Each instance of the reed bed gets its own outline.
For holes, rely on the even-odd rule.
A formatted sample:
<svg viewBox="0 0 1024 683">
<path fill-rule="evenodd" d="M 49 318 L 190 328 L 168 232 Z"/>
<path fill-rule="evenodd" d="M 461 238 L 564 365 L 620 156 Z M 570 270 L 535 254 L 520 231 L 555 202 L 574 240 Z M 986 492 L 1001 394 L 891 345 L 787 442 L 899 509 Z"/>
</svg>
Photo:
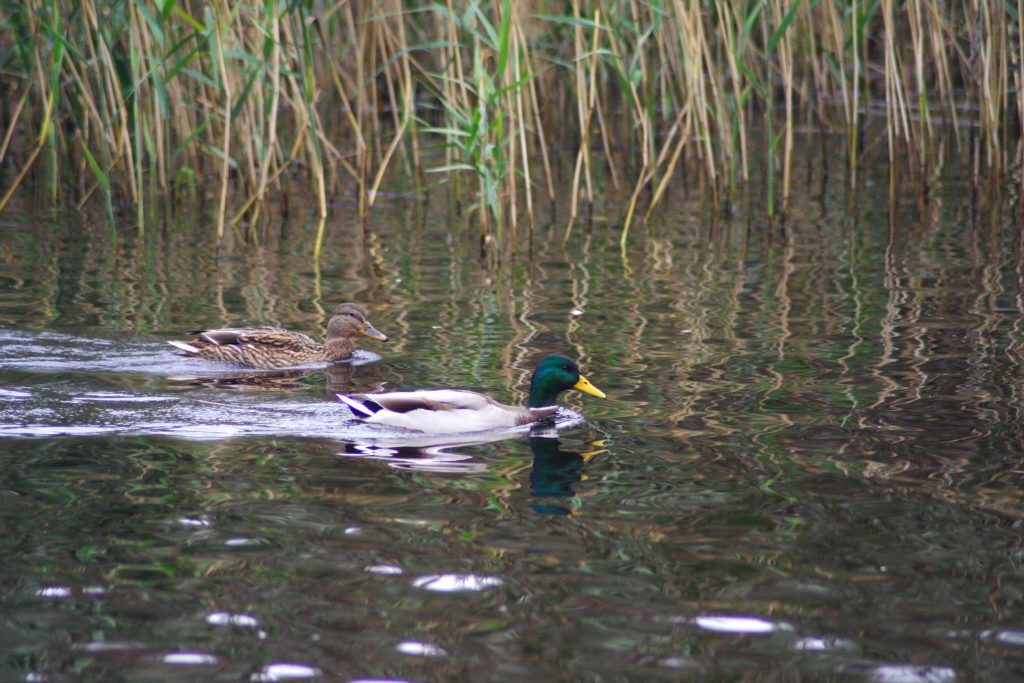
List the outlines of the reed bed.
<svg viewBox="0 0 1024 683">
<path fill-rule="evenodd" d="M 607 195 L 621 196 L 623 244 L 634 221 L 656 209 L 675 179 L 701 183 L 713 203 L 756 177 L 764 179 L 768 216 L 784 215 L 792 192 L 793 136 L 807 128 L 845 135 L 849 183 L 856 185 L 867 132 L 880 129 L 889 160 L 925 183 L 939 164 L 936 150 L 951 144 L 996 177 L 1009 177 L 1021 166 L 1024 117 L 1024 0 L 601 0 L 586 2 L 486 0 L 415 2 L 163 0 L 26 0 L 0 3 L 0 46 L 2 211 L 28 172 L 48 173 L 55 201 L 70 194 L 80 203 L 101 192 L 110 210 L 134 207 L 143 230 L 146 203 L 157 197 L 208 194 L 216 203 L 216 230 L 256 231 L 271 195 L 279 200 L 296 178 L 312 186 L 319 219 L 326 217 L 330 195 L 354 191 L 362 214 L 371 210 L 389 173 L 404 173 L 424 192 L 444 183 L 479 225 L 484 242 L 499 244 L 525 221 L 532 225 L 539 202 L 568 197 L 567 236 L 582 210 Z"/>
</svg>

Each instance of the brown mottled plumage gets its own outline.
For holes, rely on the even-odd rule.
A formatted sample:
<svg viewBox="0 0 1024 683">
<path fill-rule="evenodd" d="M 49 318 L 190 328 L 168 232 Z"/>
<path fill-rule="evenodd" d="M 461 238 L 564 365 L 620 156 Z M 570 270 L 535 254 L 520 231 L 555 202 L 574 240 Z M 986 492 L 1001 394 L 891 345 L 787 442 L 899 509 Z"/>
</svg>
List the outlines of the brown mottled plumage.
<svg viewBox="0 0 1024 683">
<path fill-rule="evenodd" d="M 225 361 L 255 368 L 277 368 L 310 363 L 341 360 L 350 355 L 357 347 L 354 336 L 360 334 L 379 341 L 387 341 L 387 336 L 375 329 L 368 319 L 365 309 L 354 303 L 343 303 L 335 308 L 328 323 L 326 344 L 320 344 L 303 334 L 274 327 L 266 327 L 239 329 L 219 329 L 191 332 L 199 336 L 189 342 L 173 341 L 169 343 L 182 350 L 190 357 L 204 360 Z"/>
</svg>

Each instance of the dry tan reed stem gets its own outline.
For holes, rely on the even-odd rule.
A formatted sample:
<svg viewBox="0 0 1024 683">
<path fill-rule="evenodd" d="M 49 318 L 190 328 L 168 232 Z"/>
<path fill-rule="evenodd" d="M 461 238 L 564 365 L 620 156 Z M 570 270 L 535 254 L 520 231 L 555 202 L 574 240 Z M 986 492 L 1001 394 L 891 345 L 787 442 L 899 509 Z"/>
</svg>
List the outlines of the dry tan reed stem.
<svg viewBox="0 0 1024 683">
<path fill-rule="evenodd" d="M 1014 77 L 1016 82 L 1018 125 L 1020 130 L 1024 130 L 1024 0 L 1017 0 L 1017 25 L 1018 45 L 1017 68 L 1014 72 Z M 1024 155 L 1024 139 L 1018 139 L 1017 162 L 1021 162 Z M 1024 187 L 1024 175 L 1023 173 L 1020 182 Z"/>
<path fill-rule="evenodd" d="M 579 187 L 582 171 L 582 149 L 587 141 L 587 128 L 583 93 L 587 90 L 582 70 L 579 64 L 583 51 L 583 39 L 582 26 L 578 23 L 573 26 L 573 53 L 575 57 L 576 66 L 573 71 L 577 96 L 575 101 L 577 120 L 579 126 L 580 148 L 577 152 L 571 185 L 570 208 L 564 238 L 568 239 L 574 221 L 578 214 L 579 192 Z M 574 18 L 580 19 L 580 9 L 578 1 L 574 0 L 572 4 Z"/>
<path fill-rule="evenodd" d="M 600 10 L 596 10 L 594 20 L 595 27 L 590 46 L 589 65 L 589 77 L 587 81 L 586 111 L 585 142 L 580 148 L 583 152 L 585 186 L 587 199 L 592 202 L 595 198 L 591 159 L 591 125 L 598 100 L 597 73 L 598 60 L 597 53 L 597 47 L 602 28 Z"/>
<path fill-rule="evenodd" d="M 308 147 L 310 156 L 311 166 L 314 177 L 317 195 L 318 217 L 322 220 L 326 219 L 327 215 L 326 182 L 321 154 L 316 153 L 317 148 L 313 141 L 313 135 L 308 135 L 309 141 Z M 313 116 L 317 119 L 315 126 L 314 131 L 318 132 L 322 130 L 322 123 L 319 119 L 319 115 L 314 111 Z"/>
<path fill-rule="evenodd" d="M 279 18 L 275 14 L 271 19 L 270 33 L 273 43 L 270 59 L 272 64 L 271 79 L 271 92 L 270 117 L 266 127 L 267 140 L 264 149 L 260 170 L 258 187 L 255 194 L 257 201 L 261 201 L 265 198 L 270 175 L 271 163 L 278 149 L 278 138 L 277 133 L 281 86 L 281 30 Z"/>
<path fill-rule="evenodd" d="M 514 137 L 518 137 L 524 180 L 524 191 L 526 198 L 527 217 L 532 226 L 534 218 L 531 166 L 528 149 L 526 107 L 525 100 L 527 96 L 523 88 L 517 88 L 515 92 L 515 107 L 517 122 Z M 526 56 L 525 38 L 520 24 L 516 23 L 511 29 L 511 33 L 513 81 L 518 83 L 523 77 L 520 59 Z M 515 173 L 512 178 L 515 184 Z M 515 210 L 511 214 L 515 217 Z"/>
<path fill-rule="evenodd" d="M 1005 55 L 1005 33 L 1004 14 L 999 7 L 992 8 L 992 3 L 985 3 L 981 13 L 985 27 L 985 36 L 989 38 L 995 35 L 995 40 L 988 39 L 984 41 L 981 54 L 981 61 L 983 69 L 982 78 L 984 93 L 982 100 L 983 124 L 990 166 L 997 168 L 1003 168 L 1001 137 L 1002 114 L 1007 90 Z"/>
<path fill-rule="evenodd" d="M 915 84 L 918 95 L 919 125 L 918 123 L 919 133 L 916 148 L 919 163 L 924 166 L 925 141 L 929 136 L 931 126 L 927 103 L 927 88 L 925 84 L 924 67 L 924 30 L 922 24 L 922 10 L 920 0 L 908 0 L 907 12 L 914 67 Z"/>
<path fill-rule="evenodd" d="M 31 85 L 26 85 L 22 93 L 18 98 L 10 118 L 11 122 L 4 136 L 3 141 L 0 145 L 0 159 L 5 159 L 13 135 L 18 126 L 18 123 L 25 105 L 31 93 Z"/>
<path fill-rule="evenodd" d="M 791 177 L 793 146 L 793 131 L 794 125 L 793 114 L 794 106 L 793 97 L 795 89 L 793 73 L 793 53 L 792 42 L 787 37 L 783 37 L 778 43 L 779 59 L 779 68 L 781 72 L 785 115 L 783 157 L 782 212 L 788 209 L 791 187 Z M 780 26 L 783 20 L 783 7 L 778 3 L 773 3 L 772 7 L 774 24 Z"/>
<path fill-rule="evenodd" d="M 97 59 L 102 66 L 101 72 L 105 76 L 101 79 L 106 99 L 105 109 L 109 115 L 113 114 L 113 126 L 108 120 L 109 132 L 109 149 L 115 153 L 111 155 L 113 160 L 123 160 L 127 167 L 126 175 L 130 178 L 136 178 L 130 141 L 131 135 L 128 129 L 130 117 L 124 104 L 126 99 L 119 90 L 113 74 L 117 73 L 113 58 L 105 41 L 100 38 L 98 18 L 92 14 L 94 36 L 89 44 L 98 43 L 101 49 Z M 137 201 L 138 189 L 134 182 L 128 182 L 129 188 L 133 201 Z"/>
<path fill-rule="evenodd" d="M 368 77 L 364 51 L 369 29 L 365 23 L 360 23 L 355 16 L 352 3 L 345 3 L 345 12 L 350 34 L 350 42 L 355 64 L 353 79 L 356 96 L 353 103 L 356 123 L 356 129 L 360 131 L 360 139 L 366 143 L 363 147 L 357 147 L 357 166 L 358 172 L 357 193 L 358 215 L 366 216 L 366 190 L 368 179 L 372 145 L 365 123 L 369 105 L 367 92 L 368 88 L 364 86 Z"/>
<path fill-rule="evenodd" d="M 887 124 L 886 129 L 890 165 L 895 164 L 896 150 L 896 139 L 902 126 L 906 140 L 911 140 L 911 131 L 905 116 L 905 101 L 902 88 L 901 73 L 898 56 L 895 50 L 895 39 L 898 32 L 894 17 L 894 0 L 881 0 L 884 31 L 884 69 L 886 113 Z"/>
<path fill-rule="evenodd" d="M 723 38 L 729 74 L 731 78 L 736 106 L 734 114 L 738 119 L 737 126 L 739 134 L 739 145 L 740 162 L 739 169 L 742 179 L 746 182 L 749 178 L 749 164 L 747 156 L 747 140 L 746 109 L 742 93 L 743 79 L 736 60 L 736 48 L 737 38 L 735 34 L 734 24 L 743 25 L 738 21 L 724 21 L 719 24 L 719 29 L 724 32 Z M 728 2 L 717 0 L 717 12 L 723 16 L 729 16 L 731 7 L 735 13 L 740 12 L 742 6 L 738 3 Z"/>
<path fill-rule="evenodd" d="M 56 92 L 51 91 L 48 96 L 47 105 L 38 137 L 37 143 L 19 172 L 12 182 L 8 190 L 0 200 L 0 213 L 4 210 L 33 165 L 47 142 L 52 124 L 52 118 L 55 106 Z"/>
<path fill-rule="evenodd" d="M 952 125 L 946 126 L 947 130 L 952 129 L 956 143 L 960 144 L 960 131 L 956 121 L 957 117 L 951 68 L 947 50 L 947 46 L 954 41 L 951 30 L 947 27 L 946 21 L 938 15 L 938 6 L 934 3 L 929 3 L 929 21 L 933 56 L 932 63 L 937 66 L 939 92 L 948 107 L 949 119 Z"/>
<path fill-rule="evenodd" d="M 602 145 L 605 155 L 605 159 L 607 163 L 607 169 L 613 188 L 617 191 L 621 189 L 621 184 L 617 168 L 617 164 L 615 163 L 611 147 L 613 136 L 610 132 L 604 116 L 604 107 L 599 106 L 595 109 Z"/>
<path fill-rule="evenodd" d="M 270 58 L 271 70 L 270 116 L 267 122 L 259 126 L 258 130 L 265 131 L 265 143 L 263 147 L 262 157 L 259 161 L 258 183 L 256 189 L 235 213 L 230 222 L 234 227 L 253 208 L 256 213 L 250 218 L 253 222 L 257 220 L 262 203 L 266 197 L 267 189 L 271 182 L 276 182 L 284 167 L 280 165 L 272 172 L 271 167 L 279 148 L 277 129 L 282 87 L 281 86 L 282 35 L 279 17 L 275 14 L 270 17 L 271 25 L 268 32 L 273 42 Z M 257 110 L 264 111 L 261 105 Z"/>
<path fill-rule="evenodd" d="M 596 99 L 597 42 L 600 31 L 600 11 L 595 12 L 594 26 L 589 55 L 583 54 L 583 44 L 582 28 L 578 23 L 574 28 L 575 61 L 579 64 L 586 57 L 589 61 L 589 84 L 584 77 L 582 68 L 578 65 L 575 71 L 577 78 L 577 91 L 580 96 L 577 102 L 577 113 L 580 125 L 580 144 L 577 153 L 573 176 L 570 212 L 563 239 L 567 240 L 578 212 L 581 175 L 585 181 L 587 201 L 593 202 L 593 185 L 590 172 L 590 131 Z M 578 19 L 579 2 L 574 0 L 574 11 Z M 585 92 L 586 100 L 582 99 Z"/>
<path fill-rule="evenodd" d="M 445 101 L 455 106 L 468 104 L 470 100 L 465 73 L 466 69 L 462 61 L 462 53 L 455 19 L 456 13 L 452 0 L 446 0 L 447 14 L 447 45 L 446 66 L 450 69 L 454 67 L 455 71 L 454 79 L 448 78 L 443 80 Z M 455 150 L 451 147 L 445 147 L 445 165 L 452 165 L 455 161 L 453 155 Z M 455 174 L 453 178 L 457 188 L 460 181 L 460 174 Z"/>
<path fill-rule="evenodd" d="M 535 135 L 540 148 L 542 161 L 545 173 L 546 184 L 549 198 L 553 201 L 555 197 L 554 182 L 546 140 L 543 114 L 539 105 L 537 90 L 539 86 L 537 78 L 530 80 L 527 85 L 530 106 L 532 115 L 531 119 L 536 127 Z M 527 57 L 527 63 L 531 70 L 537 71 L 531 57 Z M 524 49 L 529 51 L 528 44 L 524 43 Z"/>
<path fill-rule="evenodd" d="M 153 65 L 148 68 L 143 64 L 139 64 L 139 72 L 134 74 L 136 89 L 134 100 L 142 128 L 152 132 L 151 152 L 154 158 L 148 166 L 156 170 L 157 186 L 165 191 L 168 185 L 167 181 L 163 117 L 159 111 L 159 103 L 152 80 L 159 77 L 160 66 Z M 163 51 L 149 31 L 141 30 L 144 21 L 137 4 L 130 9 L 132 17 L 130 39 L 134 45 L 133 55 L 160 55 Z M 143 166 L 141 157 L 138 166 Z"/>
<path fill-rule="evenodd" d="M 368 207 L 372 207 L 392 157 L 399 148 L 404 134 L 410 123 L 414 106 L 413 94 L 415 93 L 407 57 L 401 57 L 398 75 L 404 82 L 396 89 L 393 82 L 392 69 L 385 71 L 389 94 L 389 101 L 395 103 L 399 101 L 398 92 L 402 92 L 404 115 L 399 118 L 399 112 L 393 107 L 392 115 L 394 122 L 395 132 L 376 173 L 368 194 L 367 201 Z M 404 25 L 398 20 L 397 35 L 385 31 L 388 23 L 385 19 L 381 34 L 382 47 L 388 47 L 388 38 L 391 37 L 391 47 L 395 54 L 408 54 Z M 397 6 L 398 13 L 392 16 L 400 17 L 400 6 Z"/>
<path fill-rule="evenodd" d="M 612 136 L 606 123 L 603 112 L 604 106 L 595 106 L 591 109 L 592 117 L 596 117 L 599 134 L 605 155 L 606 164 L 613 187 L 618 190 L 620 186 L 618 174 L 611 152 L 610 143 Z M 608 35 L 615 58 L 625 61 L 625 56 L 614 32 L 609 30 Z M 595 104 L 597 100 L 596 80 L 592 73 L 591 84 L 595 89 Z M 644 121 L 645 117 L 641 114 L 637 120 Z M 596 64 L 596 60 L 592 63 Z M 631 82 L 630 87 L 633 87 Z"/>
<path fill-rule="evenodd" d="M 847 132 L 850 152 L 850 170 L 851 186 L 856 186 L 857 170 L 859 166 L 859 142 L 858 138 L 860 130 L 859 119 L 860 114 L 861 68 L 862 63 L 860 50 L 867 50 L 866 41 L 861 41 L 860 45 L 854 44 L 851 49 L 852 61 L 852 86 L 851 90 L 852 98 L 852 104 L 850 108 L 852 115 L 851 122 Z M 856 36 L 856 13 L 850 11 L 850 36 Z"/>
<path fill-rule="evenodd" d="M 222 76 L 223 98 L 223 116 L 224 120 L 221 149 L 223 155 L 220 179 L 221 183 L 217 214 L 217 229 L 219 238 L 223 236 L 227 200 L 231 139 L 231 129 L 232 89 L 231 80 L 228 76 L 223 56 L 223 44 L 221 34 L 221 21 L 219 13 L 214 23 L 218 46 L 216 56 Z"/>
<path fill-rule="evenodd" d="M 712 138 L 712 128 L 709 118 L 707 88 L 704 68 L 713 66 L 704 62 L 708 52 L 701 17 L 701 8 L 699 0 L 674 0 L 675 15 L 681 26 L 679 33 L 680 48 L 684 58 L 684 82 L 686 95 L 691 104 L 690 110 L 697 120 L 697 136 L 702 142 L 703 159 L 710 184 L 713 189 L 717 181 L 717 171 Z"/>
<path fill-rule="evenodd" d="M 680 109 L 665 141 L 671 141 L 674 136 L 678 138 L 667 166 L 667 171 L 663 175 L 654 193 L 649 207 L 645 215 L 645 220 L 650 217 L 654 209 L 659 203 L 677 167 L 678 161 L 686 145 L 690 140 L 689 126 L 692 120 L 685 109 Z M 663 149 L 662 156 L 658 162 L 659 167 L 663 161 L 664 151 L 668 149 L 667 143 Z M 686 124 L 684 130 L 678 130 L 685 120 Z"/>
<path fill-rule="evenodd" d="M 357 117 L 353 110 L 352 102 L 348 95 L 348 88 L 344 84 L 342 77 L 342 71 L 335 60 L 331 59 L 328 62 L 335 89 L 341 101 L 340 106 L 350 126 L 349 130 L 354 139 L 355 152 L 357 159 L 366 153 L 367 146 Z M 355 182 L 360 186 L 361 180 L 358 169 L 347 162 L 340 154 L 336 159 L 352 177 Z"/>
</svg>

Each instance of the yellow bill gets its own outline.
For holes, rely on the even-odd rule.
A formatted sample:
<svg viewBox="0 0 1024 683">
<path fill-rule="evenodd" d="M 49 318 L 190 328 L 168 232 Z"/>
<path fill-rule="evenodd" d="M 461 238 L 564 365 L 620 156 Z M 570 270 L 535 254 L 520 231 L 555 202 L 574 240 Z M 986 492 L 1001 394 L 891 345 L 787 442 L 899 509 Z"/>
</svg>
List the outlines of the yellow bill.
<svg viewBox="0 0 1024 683">
<path fill-rule="evenodd" d="M 584 376 L 580 375 L 579 381 L 573 386 L 573 388 L 582 392 L 588 394 L 601 398 L 606 398 L 606 395 L 587 380 Z"/>
</svg>

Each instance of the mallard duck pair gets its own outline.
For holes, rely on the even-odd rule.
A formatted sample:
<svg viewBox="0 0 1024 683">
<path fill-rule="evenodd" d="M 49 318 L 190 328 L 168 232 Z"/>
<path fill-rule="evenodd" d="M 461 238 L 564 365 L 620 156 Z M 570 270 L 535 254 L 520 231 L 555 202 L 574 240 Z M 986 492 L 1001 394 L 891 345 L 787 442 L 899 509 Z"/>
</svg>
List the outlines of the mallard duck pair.
<svg viewBox="0 0 1024 683">
<path fill-rule="evenodd" d="M 553 416 L 558 410 L 556 400 L 562 392 L 572 388 L 603 399 L 606 395 L 583 377 L 576 362 L 563 355 L 549 355 L 541 361 L 532 374 L 528 401 L 525 407 L 502 404 L 482 394 L 465 390 L 447 389 L 390 392 L 373 394 L 337 395 L 360 421 L 394 426 L 435 434 L 447 434 L 506 428 L 530 424 Z M 355 303 L 344 303 L 335 309 L 329 322 L 326 344 L 320 345 L 305 335 L 277 328 L 220 329 L 195 332 L 198 336 L 190 342 L 170 341 L 173 345 L 197 359 L 227 361 L 255 368 L 277 368 L 307 363 L 342 360 L 356 349 L 354 337 L 360 334 L 383 342 L 388 338 L 372 326 L 364 309 Z"/>
<path fill-rule="evenodd" d="M 370 324 L 366 310 L 357 304 L 349 302 L 335 308 L 328 323 L 326 343 L 320 344 L 303 334 L 276 327 L 266 327 L 231 329 L 217 329 L 189 332 L 198 336 L 190 342 L 170 341 L 172 345 L 184 351 L 190 357 L 202 360 L 230 362 L 251 368 L 266 369 L 280 368 L 311 363 L 345 360 L 358 347 L 354 337 L 361 335 L 380 341 L 387 341 L 387 336 Z"/>
</svg>

